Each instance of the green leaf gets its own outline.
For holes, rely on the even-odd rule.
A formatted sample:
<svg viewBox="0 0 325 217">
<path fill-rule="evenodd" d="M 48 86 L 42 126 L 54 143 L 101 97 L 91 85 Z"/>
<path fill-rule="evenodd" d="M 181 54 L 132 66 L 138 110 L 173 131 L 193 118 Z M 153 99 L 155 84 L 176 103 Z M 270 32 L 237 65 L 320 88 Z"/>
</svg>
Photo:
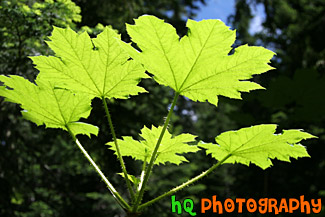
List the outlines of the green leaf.
<svg viewBox="0 0 325 217">
<path fill-rule="evenodd" d="M 126 52 L 119 47 L 118 42 L 120 36 L 114 30 L 108 27 L 94 39 L 92 41 L 87 32 L 79 34 L 68 28 L 66 29 L 55 27 L 49 40 L 47 43 L 56 54 L 56 57 L 52 56 L 41 56 L 31 57 L 36 67 L 40 72 L 39 77 L 45 79 L 55 82 L 58 86 L 72 90 L 76 92 L 82 92 L 86 93 L 93 98 L 98 97 L 126 99 L 129 95 L 136 95 L 142 92 L 147 92 L 141 87 L 137 86 L 141 78 L 148 78 L 142 66 L 129 58 Z"/>
<path fill-rule="evenodd" d="M 305 147 L 299 144 L 300 140 L 314 138 L 316 137 L 300 130 L 283 130 L 283 134 L 274 134 L 276 129 L 276 125 L 272 124 L 266 125 L 258 125 L 247 128 L 243 128 L 237 131 L 231 131 L 223 133 L 216 137 L 216 144 L 204 143 L 199 144 L 200 147 L 207 149 L 205 153 L 213 155 L 212 157 L 220 161 L 228 155 L 231 156 L 223 163 L 240 163 L 248 166 L 251 163 L 255 164 L 263 169 L 269 168 L 272 164 L 271 159 L 277 158 L 278 160 L 290 162 L 290 156 L 296 159 L 299 157 L 310 157 Z"/>
<path fill-rule="evenodd" d="M 195 136 L 190 134 L 182 134 L 174 137 L 167 131 L 166 131 L 158 150 L 158 156 L 155 161 L 155 164 L 164 164 L 168 162 L 179 165 L 181 163 L 187 161 L 185 157 L 178 154 L 191 152 L 195 152 L 199 150 L 195 145 L 189 145 L 186 143 L 195 141 Z M 138 160 L 145 161 L 149 162 L 153 151 L 162 130 L 162 126 L 158 127 L 151 126 L 153 127 L 150 129 L 146 127 L 142 128 L 140 136 L 144 139 L 140 141 L 135 140 L 131 137 L 123 137 L 123 140 L 118 139 L 118 143 L 120 147 L 120 151 L 122 156 L 130 156 Z M 116 151 L 113 141 L 106 144 L 111 146 L 110 149 Z"/>
<path fill-rule="evenodd" d="M 0 87 L 0 96 L 5 97 L 7 101 L 13 102 L 21 105 L 23 117 L 39 125 L 45 124 L 47 128 L 60 128 L 64 130 L 70 129 L 74 135 L 83 134 L 90 136 L 90 134 L 98 135 L 98 127 L 86 123 L 78 122 L 80 118 L 86 118 L 89 116 L 91 109 L 91 99 L 86 94 L 73 94 L 70 90 L 56 88 L 51 83 L 38 79 L 36 81 L 37 85 L 34 84 L 22 77 L 13 75 L 9 77 L 0 75 L 0 81 L 3 82 L 6 87 Z"/>
<path fill-rule="evenodd" d="M 127 174 L 128 178 L 134 185 L 135 186 L 136 186 L 140 183 L 140 179 L 136 177 L 133 175 Z M 125 178 L 124 173 L 116 173 L 119 175 L 123 177 L 124 179 L 124 176 Z"/>
<path fill-rule="evenodd" d="M 262 47 L 257 47 L 244 45 L 235 49 L 235 54 L 229 55 L 231 47 L 235 40 L 235 31 L 230 30 L 221 20 L 205 20 L 198 22 L 189 19 L 187 23 L 188 31 L 187 35 L 179 39 L 174 27 L 153 16 L 144 15 L 135 20 L 135 25 L 127 25 L 127 31 L 133 42 L 135 42 L 142 52 L 133 49 L 130 44 L 120 43 L 123 48 L 129 53 L 131 57 L 137 61 L 142 63 L 147 70 L 154 75 L 155 80 L 160 84 L 171 87 L 177 92 L 193 100 L 202 102 L 207 101 L 217 106 L 218 99 L 217 96 L 220 95 L 232 98 L 241 99 L 241 92 L 247 92 L 257 89 L 264 89 L 260 85 L 246 80 L 251 78 L 255 74 L 260 74 L 273 68 L 267 64 L 273 56 L 273 52 Z"/>
</svg>

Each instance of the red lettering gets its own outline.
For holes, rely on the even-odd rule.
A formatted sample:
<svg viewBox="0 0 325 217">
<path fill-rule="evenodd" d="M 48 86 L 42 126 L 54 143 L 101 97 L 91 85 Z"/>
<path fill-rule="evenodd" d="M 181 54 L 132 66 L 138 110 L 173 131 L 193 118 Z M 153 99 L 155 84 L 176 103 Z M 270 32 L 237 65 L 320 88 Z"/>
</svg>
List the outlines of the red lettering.
<svg viewBox="0 0 325 217">
<path fill-rule="evenodd" d="M 234 211 L 235 207 L 234 201 L 233 200 L 228 198 L 228 200 L 227 198 L 224 202 L 224 207 L 225 211 L 229 213 Z"/>
<path fill-rule="evenodd" d="M 321 199 L 317 199 L 317 205 L 314 201 L 316 200 L 312 199 L 311 202 L 311 203 L 313 207 L 312 209 L 314 213 L 319 213 L 321 211 L 322 207 Z"/>
<path fill-rule="evenodd" d="M 238 205 L 238 213 L 242 213 L 242 208 L 243 204 L 245 201 L 245 199 L 241 198 L 236 198 L 236 202 Z"/>
<path fill-rule="evenodd" d="M 278 215 L 276 214 L 280 213 L 278 211 L 277 204 L 277 200 L 273 198 L 271 198 L 269 199 L 268 208 L 268 212 L 270 213 L 272 212 L 272 208 L 274 208 L 274 214 Z"/>
<path fill-rule="evenodd" d="M 293 211 L 298 209 L 299 207 L 299 201 L 298 200 L 294 198 L 290 198 L 289 201 L 289 213 L 293 213 Z M 293 207 L 293 203 L 296 203 L 295 207 L 294 205 Z"/>
<path fill-rule="evenodd" d="M 304 200 L 304 195 L 302 195 L 300 196 L 300 200 L 301 212 L 304 213 L 305 213 L 305 206 L 306 208 L 306 214 L 310 214 L 310 204 L 309 202 Z"/>
<path fill-rule="evenodd" d="M 216 213 L 217 213 L 217 209 L 218 211 L 218 214 L 222 214 L 223 212 L 222 203 L 220 201 L 216 201 L 216 197 L 215 195 L 212 197 L 213 201 L 213 212 Z M 217 208 L 218 205 L 218 209 Z"/>
<path fill-rule="evenodd" d="M 255 200 L 251 198 L 247 200 L 246 205 L 248 212 L 252 212 L 251 213 L 256 211 L 257 209 L 257 204 Z"/>
<path fill-rule="evenodd" d="M 261 214 L 265 214 L 267 212 L 268 204 L 267 206 L 268 202 L 268 199 L 266 198 L 261 198 L 263 199 L 259 199 L 259 211 Z"/>
<path fill-rule="evenodd" d="M 285 198 L 282 198 L 279 206 L 279 212 L 283 212 L 282 210 L 284 209 L 284 213 L 285 211 L 287 214 L 288 210 L 288 207 L 287 202 Z"/>
<path fill-rule="evenodd" d="M 202 198 L 201 201 L 201 213 L 205 213 L 205 211 L 210 209 L 211 207 L 211 200 L 207 198 Z M 206 206 L 206 202 L 208 203 Z"/>
</svg>

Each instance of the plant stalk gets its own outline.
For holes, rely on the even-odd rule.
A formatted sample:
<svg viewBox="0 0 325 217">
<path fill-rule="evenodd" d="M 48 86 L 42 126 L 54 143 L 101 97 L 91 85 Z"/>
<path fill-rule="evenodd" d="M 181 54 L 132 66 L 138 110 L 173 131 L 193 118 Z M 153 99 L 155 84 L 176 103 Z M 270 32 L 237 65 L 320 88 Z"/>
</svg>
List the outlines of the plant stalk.
<svg viewBox="0 0 325 217">
<path fill-rule="evenodd" d="M 113 126 L 110 114 L 108 108 L 107 103 L 105 97 L 102 97 L 102 100 L 106 114 L 109 125 L 113 138 L 117 154 L 124 176 L 125 181 L 131 197 L 131 200 L 134 201 L 135 199 L 135 194 L 131 185 L 126 168 L 125 164 L 122 157 L 119 146 L 117 142 L 116 134 Z"/>
<path fill-rule="evenodd" d="M 163 138 L 165 132 L 167 128 L 172 114 L 178 98 L 179 94 L 179 93 L 176 92 L 170 109 L 169 111 L 162 130 L 160 134 L 159 138 L 155 146 L 155 148 L 151 156 L 151 158 L 147 167 L 145 171 L 145 176 L 144 174 L 143 182 L 141 181 L 139 185 L 140 186 L 141 186 L 139 193 L 136 198 L 132 211 L 135 212 L 138 210 L 138 207 L 142 199 L 144 193 L 145 187 L 149 179 L 150 174 L 154 165 L 154 162 L 156 159 L 159 147 Z"/>
<path fill-rule="evenodd" d="M 146 161 L 147 158 L 145 157 L 143 164 L 141 173 L 140 178 L 140 182 L 137 188 L 137 197 L 138 195 L 140 190 L 143 183 L 145 173 L 146 167 L 147 162 Z"/>
<path fill-rule="evenodd" d="M 79 141 L 76 137 L 72 132 L 68 126 L 66 126 L 67 129 L 74 142 L 76 143 L 78 147 L 96 171 L 100 176 L 105 183 L 112 194 L 120 206 L 124 209 L 129 210 L 130 208 L 130 206 L 128 204 L 117 191 L 109 181 L 103 173 L 99 168 L 95 162 L 93 161 L 91 157 L 88 153 L 83 147 Z"/>
<path fill-rule="evenodd" d="M 214 169 L 218 168 L 221 164 L 231 156 L 231 154 L 229 154 L 220 161 L 211 167 L 207 170 L 203 172 L 199 175 L 178 186 L 163 194 L 143 204 L 138 207 L 140 209 L 142 209 L 154 203 L 163 198 L 171 195 L 184 188 L 189 185 L 193 184 L 195 182 L 211 173 Z"/>
</svg>

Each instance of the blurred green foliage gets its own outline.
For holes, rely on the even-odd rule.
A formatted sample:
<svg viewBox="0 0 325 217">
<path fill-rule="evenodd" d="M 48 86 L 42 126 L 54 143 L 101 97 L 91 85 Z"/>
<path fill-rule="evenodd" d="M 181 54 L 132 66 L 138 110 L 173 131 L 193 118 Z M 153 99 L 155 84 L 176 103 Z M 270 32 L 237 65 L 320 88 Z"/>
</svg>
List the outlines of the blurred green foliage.
<svg viewBox="0 0 325 217">
<path fill-rule="evenodd" d="M 75 27 L 77 22 L 81 22 L 80 8 L 70 0 L 61 0 L 57 1 L 49 0 L 41 1 L 31 0 L 3 0 L 0 4 L 0 48 L 3 52 L 0 53 L 0 74 L 23 74 L 23 75 L 31 78 L 35 75 L 35 71 L 32 67 L 32 63 L 28 58 L 29 55 L 35 55 L 41 53 L 45 53 L 49 52 L 47 46 L 45 46 L 44 40 L 50 33 L 53 25 L 61 27 Z"/>
<path fill-rule="evenodd" d="M 242 186 L 234 186 L 235 192 L 245 192 L 254 196 L 264 195 L 278 197 L 288 197 L 303 194 L 310 198 L 324 197 L 321 193 L 325 188 L 325 161 L 324 157 L 325 121 L 324 109 L 325 77 L 325 45 L 324 41 L 325 11 L 325 0 L 310 1 L 304 0 L 275 0 L 271 1 L 263 0 L 236 0 L 236 14 L 229 18 L 237 29 L 241 43 L 252 43 L 263 46 L 275 51 L 277 55 L 272 64 L 277 69 L 264 76 L 254 77 L 268 90 L 254 92 L 246 97 L 240 103 L 236 104 L 236 109 L 231 113 L 232 119 L 240 126 L 247 126 L 258 123 L 276 123 L 283 129 L 294 128 L 303 129 L 319 137 L 319 140 L 306 143 L 311 159 L 302 159 L 290 165 L 288 164 L 276 163 L 272 169 L 257 173 L 244 168 L 238 168 L 235 173 L 238 181 Z M 256 7 L 261 7 L 265 14 L 265 18 L 261 17 L 263 30 L 256 32 L 249 32 L 251 20 L 256 16 Z M 241 117 L 244 112 L 246 118 Z M 324 217 L 324 212 L 319 215 Z"/>
<path fill-rule="evenodd" d="M 74 144 L 70 140 L 67 134 L 53 130 L 46 130 L 42 127 L 38 127 L 22 119 L 17 106 L 7 103 L 0 99 L 0 127 L 0 216 L 112 216 L 123 213 L 96 174 Z M 1 48 L 0 59 L 0 74 L 18 74 L 30 79 L 34 79 L 37 73 L 28 57 L 41 54 L 45 55 L 52 54 L 45 42 L 52 29 L 52 25 L 63 27 L 70 27 L 76 30 L 97 34 L 103 27 L 99 19 L 93 23 L 81 23 L 80 8 L 73 2 L 69 0 L 46 1 L 34 0 L 14 0 L 12 1 L 1 1 L 0 14 L 0 44 Z M 151 94 L 144 94 L 126 101 L 112 101 L 109 107 L 118 136 L 125 135 L 137 137 L 140 129 L 145 125 L 149 126 L 163 123 L 172 93 L 166 88 L 157 88 L 153 81 L 146 80 L 141 83 Z M 101 130 L 100 135 L 91 142 L 85 137 L 79 138 L 94 159 L 108 176 L 115 186 L 127 197 L 122 178 L 115 173 L 120 172 L 119 165 L 114 154 L 103 145 L 112 140 L 104 117 L 104 111 L 100 101 L 94 100 L 90 122 L 99 126 Z M 123 31 L 125 21 L 122 15 L 126 12 L 122 10 L 111 14 L 105 14 L 109 19 L 110 23 L 102 22 L 106 25 L 110 25 Z M 130 173 L 138 175 L 135 171 L 139 165 L 130 159 L 126 159 L 127 166 Z M 95 5 L 98 9 L 82 8 L 88 13 L 103 9 L 99 0 Z M 183 12 L 188 4 L 192 4 L 192 1 L 176 2 Z M 160 4 L 160 13 L 166 11 L 164 4 Z M 169 187 L 174 184 L 173 180 L 166 180 Z M 118 6 L 121 2 L 113 3 Z M 178 20 L 183 24 L 184 20 Z M 183 32 L 186 26 L 182 26 Z M 174 17 L 174 22 L 178 19 Z"/>
<path fill-rule="evenodd" d="M 176 134 L 183 132 L 198 135 L 203 141 L 212 142 L 219 133 L 261 123 L 276 123 L 281 128 L 302 128 L 311 133 L 318 136 L 319 140 L 307 143 L 307 148 L 312 158 L 295 161 L 291 164 L 276 162 L 273 168 L 263 171 L 253 166 L 225 165 L 196 185 L 177 193 L 177 198 L 181 200 L 187 197 L 192 197 L 198 210 L 199 198 L 217 194 L 219 198 L 234 197 L 294 197 L 303 194 L 310 198 L 324 197 L 325 173 L 324 146 L 325 135 L 324 94 L 325 46 L 324 42 L 325 10 L 325 0 L 249 0 L 236 0 L 236 12 L 229 18 L 237 32 L 240 44 L 246 43 L 265 46 L 273 50 L 278 54 L 272 63 L 277 69 L 264 75 L 255 77 L 256 81 L 266 87 L 268 91 L 257 91 L 243 95 L 243 101 L 221 98 L 217 108 L 206 103 L 195 103 L 181 97 L 168 130 Z M 0 216 L 82 216 L 118 216 L 122 213 L 100 179 L 65 133 L 36 126 L 22 119 L 17 106 L 0 100 Z M 181 36 L 186 33 L 185 19 L 195 16 L 200 0 L 115 0 L 76 0 L 74 4 L 71 0 L 1 0 L 0 5 L 0 74 L 17 74 L 32 79 L 37 73 L 27 56 L 52 54 L 44 41 L 52 30 L 52 25 L 63 27 L 69 26 L 76 30 L 89 32 L 95 35 L 106 25 L 111 25 L 123 34 L 125 30 L 124 22 L 133 23 L 132 19 L 146 13 L 155 15 L 174 25 Z M 118 137 L 129 136 L 138 139 L 138 134 L 143 126 L 159 125 L 163 123 L 172 95 L 168 88 L 159 87 L 150 80 L 146 79 L 139 84 L 146 88 L 150 94 L 142 94 L 125 101 L 119 100 L 112 101 L 109 107 Z M 116 174 L 120 172 L 118 161 L 111 151 L 103 144 L 112 140 L 104 116 L 104 111 L 100 101 L 95 99 L 92 104 L 94 108 L 90 117 L 89 122 L 100 127 L 100 135 L 92 141 L 85 137 L 79 137 L 82 143 L 115 186 L 127 197 L 126 189 L 122 177 Z M 185 164 L 177 167 L 169 165 L 154 168 L 144 200 L 150 199 L 208 168 L 216 161 L 202 153 L 186 155 L 193 164 Z M 172 216 L 169 199 L 165 199 L 145 210 L 144 216 Z M 256 5 L 265 9 L 265 18 L 262 31 L 252 34 L 249 30 Z M 126 157 L 126 165 L 130 174 L 136 175 L 142 165 Z"/>
<path fill-rule="evenodd" d="M 83 8 L 81 14 L 83 18 L 81 24 L 82 25 L 95 26 L 98 22 L 112 25 L 122 33 L 125 33 L 125 23 L 132 23 L 134 18 L 138 18 L 140 15 L 147 14 L 155 15 L 156 16 L 167 21 L 174 26 L 178 30 L 181 35 L 186 33 L 185 23 L 187 19 L 194 17 L 199 7 L 199 3 L 204 4 L 205 0 L 129 0 L 91 0 L 93 1 L 85 0 L 75 0 L 76 4 Z"/>
</svg>

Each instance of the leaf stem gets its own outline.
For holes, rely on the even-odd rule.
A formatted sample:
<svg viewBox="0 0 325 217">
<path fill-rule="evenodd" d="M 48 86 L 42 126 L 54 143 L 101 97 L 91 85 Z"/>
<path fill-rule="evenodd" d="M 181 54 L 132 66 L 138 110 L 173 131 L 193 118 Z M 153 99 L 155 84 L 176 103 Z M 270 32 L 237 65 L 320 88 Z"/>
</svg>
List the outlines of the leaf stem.
<svg viewBox="0 0 325 217">
<path fill-rule="evenodd" d="M 141 173 L 140 178 L 140 182 L 137 189 L 137 197 L 138 195 L 143 183 L 145 173 L 147 161 L 146 162 L 147 158 L 146 156 L 144 159 L 144 160 Z"/>
<path fill-rule="evenodd" d="M 136 198 L 136 200 L 133 207 L 133 212 L 136 212 L 141 201 L 144 193 L 145 187 L 149 179 L 150 174 L 154 165 L 154 162 L 156 159 L 159 147 L 163 138 L 163 137 L 168 125 L 175 106 L 177 101 L 177 99 L 180 94 L 176 92 L 171 106 L 166 119 L 162 130 L 160 134 L 159 138 L 157 142 L 154 150 L 151 156 L 151 158 L 147 167 L 145 171 L 145 176 L 144 174 L 143 182 L 140 182 L 141 189 L 140 187 L 139 193 Z"/>
<path fill-rule="evenodd" d="M 109 181 L 103 173 L 99 168 L 95 162 L 93 161 L 91 157 L 83 147 L 79 141 L 76 137 L 72 132 L 68 126 L 66 124 L 66 127 L 69 133 L 73 140 L 84 155 L 100 176 L 105 183 L 112 194 L 121 207 L 128 210 L 130 209 L 130 206 L 128 204 L 121 196 Z"/>
<path fill-rule="evenodd" d="M 220 161 L 211 167 L 207 170 L 203 172 L 199 175 L 178 186 L 163 194 L 143 204 L 138 207 L 140 209 L 142 209 L 152 204 L 165 197 L 169 196 L 195 182 L 211 173 L 214 169 L 218 168 L 221 164 L 231 156 L 231 154 L 229 154 Z"/>
<path fill-rule="evenodd" d="M 125 181 L 131 197 L 131 199 L 133 202 L 135 198 L 135 194 L 131 185 L 125 165 L 120 150 L 117 140 L 116 135 L 112 122 L 105 97 L 102 97 L 102 100 L 106 114 L 109 125 L 113 138 L 117 154 L 118 160 L 119 158 L 120 163 L 124 176 Z"/>
</svg>

